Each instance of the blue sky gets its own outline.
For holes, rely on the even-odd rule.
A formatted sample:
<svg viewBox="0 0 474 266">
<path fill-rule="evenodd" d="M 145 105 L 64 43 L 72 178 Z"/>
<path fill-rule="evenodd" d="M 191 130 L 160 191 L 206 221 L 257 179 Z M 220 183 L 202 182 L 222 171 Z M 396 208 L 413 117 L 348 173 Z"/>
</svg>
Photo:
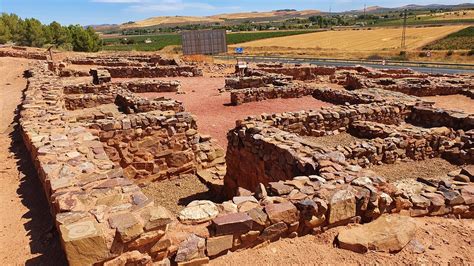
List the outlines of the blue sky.
<svg viewBox="0 0 474 266">
<path fill-rule="evenodd" d="M 34 17 L 40 19 L 44 24 L 55 20 L 63 24 L 80 24 L 85 25 L 94 24 L 117 23 L 139 20 L 154 16 L 194 15 L 201 16 L 223 13 L 230 13 L 250 11 L 265 11 L 288 8 L 301 10 L 306 9 L 316 9 L 326 11 L 331 7 L 333 11 L 342 11 L 354 9 L 362 9 L 365 3 L 369 6 L 375 5 L 387 7 L 394 7 L 409 4 L 444 4 L 473 3 L 474 0 L 457 1 L 453 0 L 402 0 L 398 1 L 388 0 L 375 1 L 371 0 L 326 0 L 314 1 L 306 0 L 244 0 L 227 1 L 206 0 L 0 0 L 0 12 L 15 13 L 22 17 Z"/>
</svg>

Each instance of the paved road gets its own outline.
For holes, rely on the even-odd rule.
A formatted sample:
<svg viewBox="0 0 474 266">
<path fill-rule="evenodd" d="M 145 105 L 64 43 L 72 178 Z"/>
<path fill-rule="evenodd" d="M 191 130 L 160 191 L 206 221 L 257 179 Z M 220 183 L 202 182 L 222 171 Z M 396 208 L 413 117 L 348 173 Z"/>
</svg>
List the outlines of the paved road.
<svg viewBox="0 0 474 266">
<path fill-rule="evenodd" d="M 314 59 L 309 59 L 287 58 L 263 57 L 247 57 L 243 56 L 242 59 L 247 61 L 256 62 L 271 62 L 294 63 L 307 63 L 315 65 L 328 66 L 353 66 L 360 65 L 375 68 L 393 69 L 408 68 L 412 69 L 419 72 L 441 74 L 460 74 L 465 73 L 470 74 L 474 74 L 474 69 L 468 69 L 449 67 L 435 66 L 431 67 L 427 66 L 416 66 L 408 65 L 406 66 L 398 64 L 391 65 L 388 61 L 387 65 L 365 62 L 348 62 L 330 61 Z"/>
</svg>

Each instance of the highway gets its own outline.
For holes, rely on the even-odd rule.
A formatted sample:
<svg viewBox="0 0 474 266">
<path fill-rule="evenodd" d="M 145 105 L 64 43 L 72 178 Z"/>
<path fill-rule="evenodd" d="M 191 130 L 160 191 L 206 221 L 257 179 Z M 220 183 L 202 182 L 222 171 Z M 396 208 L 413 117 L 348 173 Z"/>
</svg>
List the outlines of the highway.
<svg viewBox="0 0 474 266">
<path fill-rule="evenodd" d="M 385 65 L 378 61 L 347 60 L 335 59 L 302 58 L 277 57 L 255 56 L 215 56 L 215 58 L 222 59 L 237 59 L 248 62 L 273 62 L 290 63 L 294 64 L 301 63 L 324 66 L 354 66 L 358 65 L 382 69 L 392 69 L 409 68 L 415 71 L 427 73 L 442 74 L 474 74 L 474 65 L 463 64 L 435 63 L 418 63 L 412 62 L 386 61 Z"/>
</svg>

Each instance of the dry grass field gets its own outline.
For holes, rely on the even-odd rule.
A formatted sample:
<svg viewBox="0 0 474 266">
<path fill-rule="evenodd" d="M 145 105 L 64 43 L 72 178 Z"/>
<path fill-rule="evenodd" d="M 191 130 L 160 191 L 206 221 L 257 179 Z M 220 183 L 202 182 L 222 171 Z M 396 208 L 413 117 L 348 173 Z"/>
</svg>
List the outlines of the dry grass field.
<svg viewBox="0 0 474 266">
<path fill-rule="evenodd" d="M 378 28 L 369 30 L 355 30 L 333 31 L 321 32 L 285 37 L 276 38 L 254 41 L 241 44 L 239 46 L 251 48 L 270 47 L 273 49 L 280 47 L 284 48 L 332 50 L 355 51 L 386 51 L 400 49 L 401 33 L 401 28 Z M 407 47 L 411 50 L 420 48 L 431 42 L 444 37 L 449 34 L 461 30 L 467 26 L 460 25 L 458 26 L 428 27 L 422 28 L 408 28 L 406 38 Z"/>
<path fill-rule="evenodd" d="M 457 20 L 470 19 L 474 19 L 474 11 L 472 10 L 462 10 L 458 11 L 448 12 L 432 14 L 420 15 L 420 17 L 429 19 L 430 20 Z"/>
</svg>

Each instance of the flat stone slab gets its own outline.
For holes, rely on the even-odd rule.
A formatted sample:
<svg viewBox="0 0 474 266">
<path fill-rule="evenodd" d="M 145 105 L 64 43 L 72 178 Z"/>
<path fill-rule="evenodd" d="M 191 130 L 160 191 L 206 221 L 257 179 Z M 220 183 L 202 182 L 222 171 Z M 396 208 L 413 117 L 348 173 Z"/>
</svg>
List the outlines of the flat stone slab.
<svg viewBox="0 0 474 266">
<path fill-rule="evenodd" d="M 188 204 L 178 215 L 180 221 L 185 224 L 192 224 L 203 223 L 211 220 L 216 217 L 220 213 L 216 204 L 210 201 L 206 200 L 197 200 L 199 201 L 194 201 Z"/>
<path fill-rule="evenodd" d="M 348 229 L 344 229 L 340 231 L 337 239 L 339 243 L 339 247 L 345 249 L 360 253 L 364 253 L 370 250 L 385 252 L 395 253 L 401 250 L 415 237 L 416 227 L 415 221 L 409 217 L 397 215 L 386 215 L 370 223 Z"/>
<path fill-rule="evenodd" d="M 252 229 L 253 221 L 251 217 L 246 213 L 233 213 L 221 216 L 220 216 L 212 220 L 213 224 L 213 227 L 215 235 L 222 235 L 238 233 L 244 233 L 249 231 Z"/>
</svg>

